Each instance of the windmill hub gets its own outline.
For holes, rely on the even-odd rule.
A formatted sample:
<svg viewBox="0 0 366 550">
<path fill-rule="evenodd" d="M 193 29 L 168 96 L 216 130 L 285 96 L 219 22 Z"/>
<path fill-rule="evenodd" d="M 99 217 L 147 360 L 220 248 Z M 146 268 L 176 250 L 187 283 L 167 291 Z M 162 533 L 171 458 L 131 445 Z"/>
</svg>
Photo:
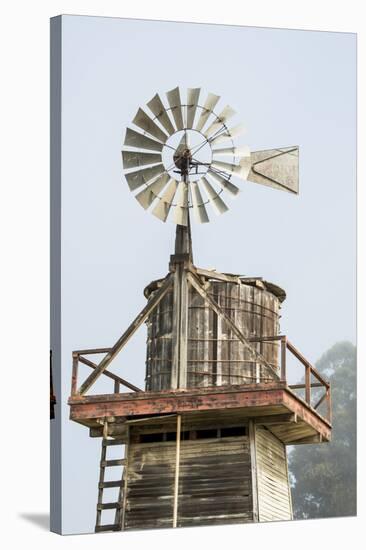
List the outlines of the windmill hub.
<svg viewBox="0 0 366 550">
<path fill-rule="evenodd" d="M 183 173 L 188 174 L 191 166 L 192 158 L 192 154 L 190 149 L 186 147 L 180 154 L 179 152 L 174 154 L 173 159 L 176 167 Z"/>
</svg>

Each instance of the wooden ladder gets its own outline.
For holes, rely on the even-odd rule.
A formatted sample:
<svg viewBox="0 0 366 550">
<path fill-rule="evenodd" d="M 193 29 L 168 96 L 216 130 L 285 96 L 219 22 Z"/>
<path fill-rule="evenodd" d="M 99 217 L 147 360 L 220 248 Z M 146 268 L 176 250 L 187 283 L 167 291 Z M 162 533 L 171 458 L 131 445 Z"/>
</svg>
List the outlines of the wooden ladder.
<svg viewBox="0 0 366 550">
<path fill-rule="evenodd" d="M 122 529 L 123 519 L 124 483 L 125 476 L 124 474 L 126 462 L 126 458 L 116 459 L 107 459 L 107 449 L 109 446 L 124 445 L 123 441 L 116 439 L 109 439 L 105 436 L 102 441 L 102 445 L 100 465 L 100 473 L 98 487 L 98 496 L 95 532 L 112 531 L 118 531 Z M 105 503 L 103 500 L 104 489 L 111 488 L 119 487 L 118 501 Z M 116 467 L 117 465 L 123 468 L 119 479 L 111 481 L 105 481 L 105 476 L 106 468 Z M 103 510 L 109 510 L 112 509 L 116 509 L 114 523 L 101 525 Z"/>
</svg>

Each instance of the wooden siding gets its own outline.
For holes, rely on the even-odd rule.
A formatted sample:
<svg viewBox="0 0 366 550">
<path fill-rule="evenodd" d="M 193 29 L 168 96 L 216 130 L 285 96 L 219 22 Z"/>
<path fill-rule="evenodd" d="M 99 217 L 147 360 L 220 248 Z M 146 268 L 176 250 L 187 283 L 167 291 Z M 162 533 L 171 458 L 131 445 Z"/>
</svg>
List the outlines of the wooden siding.
<svg viewBox="0 0 366 550">
<path fill-rule="evenodd" d="M 189 293 L 187 369 L 187 387 L 201 387 L 217 385 L 252 383 L 259 379 L 276 379 L 274 373 L 267 367 L 256 365 L 252 357 L 225 322 L 217 316 L 198 293 L 190 286 Z M 279 334 L 280 299 L 263 287 L 219 281 L 211 281 L 208 292 L 221 308 L 236 324 L 241 331 L 251 337 L 275 336 Z M 169 291 L 164 297 L 147 321 L 146 391 L 158 391 L 171 388 L 173 312 L 173 292 Z M 279 362 L 278 341 L 253 344 L 257 349 L 272 366 L 278 370 Z M 155 292 L 151 292 L 149 299 L 153 298 Z"/>
<path fill-rule="evenodd" d="M 257 462 L 257 476 L 259 519 L 260 522 L 266 521 L 287 520 L 292 519 L 291 498 L 288 476 L 286 449 L 283 443 L 264 427 L 257 427 L 255 434 L 256 460 Z"/>
<path fill-rule="evenodd" d="M 206 525 L 248 522 L 253 520 L 251 488 L 251 469 L 248 437 L 223 438 L 191 441 L 183 441 L 181 448 L 178 516 L 178 526 Z"/>
<path fill-rule="evenodd" d="M 248 436 L 232 437 L 181 441 L 179 473 L 178 512 L 178 526 L 237 523 L 252 521 L 251 471 Z M 148 443 L 131 443 L 128 459 L 125 523 L 125 529 L 138 529 L 172 527 L 173 521 L 173 507 L 176 441 Z"/>
</svg>

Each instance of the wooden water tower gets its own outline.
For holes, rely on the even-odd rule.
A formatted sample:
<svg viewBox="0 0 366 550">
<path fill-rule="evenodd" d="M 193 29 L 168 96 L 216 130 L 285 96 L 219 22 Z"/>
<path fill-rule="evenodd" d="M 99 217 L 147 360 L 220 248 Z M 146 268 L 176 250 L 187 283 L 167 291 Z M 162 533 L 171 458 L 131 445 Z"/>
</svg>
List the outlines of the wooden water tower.
<svg viewBox="0 0 366 550">
<path fill-rule="evenodd" d="M 286 445 L 327 442 L 331 439 L 330 385 L 280 331 L 279 322 L 281 304 L 285 298 L 285 291 L 261 278 L 252 278 L 201 269 L 194 265 L 192 254 L 190 216 L 191 209 L 198 222 L 209 222 L 207 206 L 212 205 L 220 214 L 228 209 L 222 198 L 223 191 L 236 195 L 238 188 L 231 180 L 231 176 L 298 193 L 298 147 L 292 147 L 250 153 L 247 147 L 234 145 L 233 139 L 243 129 L 240 125 L 230 129 L 225 125 L 234 112 L 228 105 L 217 115 L 214 110 L 220 98 L 210 93 L 203 106 L 199 104 L 200 89 L 188 89 L 186 103 L 182 101 L 178 87 L 167 93 L 168 109 L 157 93 L 148 104 L 154 118 L 139 109 L 133 121 L 144 133 L 127 128 L 123 158 L 127 183 L 142 206 L 164 221 L 171 217 L 177 225 L 175 252 L 170 259 L 168 275 L 146 286 L 147 304 L 113 347 L 73 351 L 72 392 L 69 400 L 71 419 L 88 427 L 91 436 L 103 438 L 95 531 L 100 531 L 267 521 L 292 519 L 291 493 L 288 478 Z M 143 391 L 107 369 L 131 337 L 145 322 L 147 326 L 146 384 Z M 289 351 L 304 366 L 304 384 L 287 385 L 286 358 Z M 100 395 L 86 395 L 101 374 L 114 381 L 111 393 Z M 78 363 L 91 367 L 92 373 L 78 387 Z M 103 358 L 97 363 L 90 358 L 103 353 Z M 113 520 L 104 520 L 106 513 L 113 513 Z M 120 449 L 120 456 L 110 455 L 112 450 Z M 107 501 L 107 491 L 116 493 Z M 120 392 L 126 386 L 131 392 Z M 315 387 L 316 401 L 311 395 Z"/>
</svg>

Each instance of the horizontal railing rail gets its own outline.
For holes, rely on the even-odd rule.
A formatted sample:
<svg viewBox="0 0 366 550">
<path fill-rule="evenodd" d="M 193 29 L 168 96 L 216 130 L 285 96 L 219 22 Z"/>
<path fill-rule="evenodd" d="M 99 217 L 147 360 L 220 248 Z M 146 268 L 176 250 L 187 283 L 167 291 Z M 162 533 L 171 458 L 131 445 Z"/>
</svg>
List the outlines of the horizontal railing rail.
<svg viewBox="0 0 366 550">
<path fill-rule="evenodd" d="M 79 364 L 81 363 L 93 369 L 97 369 L 98 365 L 89 359 L 83 356 L 104 353 L 109 353 L 111 348 L 96 348 L 98 349 L 80 350 L 74 351 L 72 355 L 73 359 L 72 375 L 71 396 L 74 397 L 78 394 L 78 378 Z M 117 375 L 105 369 L 102 374 L 108 378 L 114 381 L 114 393 L 120 393 L 121 385 L 135 392 L 139 392 L 144 391 L 138 387 Z"/>
<path fill-rule="evenodd" d="M 248 340 L 254 343 L 260 343 L 279 341 L 281 350 L 280 357 L 280 380 L 287 383 L 287 350 L 304 366 L 304 373 L 305 383 L 289 384 L 288 387 L 292 390 L 305 390 L 305 402 L 316 411 L 325 400 L 326 406 L 326 413 L 325 417 L 328 422 L 331 422 L 331 395 L 330 384 L 308 360 L 303 355 L 288 339 L 286 335 L 253 337 Z M 315 404 L 312 406 L 312 388 L 323 388 L 324 392 Z M 311 382 L 312 375 L 319 381 L 317 382 Z"/>
<path fill-rule="evenodd" d="M 330 384 L 288 339 L 285 335 L 280 335 L 276 336 L 250 337 L 247 341 L 254 343 L 279 342 L 280 346 L 280 360 L 279 379 L 287 384 L 287 358 L 288 352 L 300 362 L 304 368 L 304 383 L 288 384 L 289 389 L 295 392 L 298 390 L 304 391 L 304 400 L 308 406 L 315 410 L 320 414 L 319 408 L 324 402 L 326 409 L 325 417 L 328 422 L 331 422 L 331 393 Z M 80 390 L 78 390 L 78 372 L 80 363 L 89 367 L 94 370 L 98 368 L 98 365 L 85 356 L 101 354 L 109 354 L 113 348 L 95 348 L 93 349 L 87 349 L 77 350 L 73 352 L 72 382 L 71 389 L 71 396 L 74 397 L 80 395 Z M 114 381 L 114 388 L 113 393 L 119 394 L 122 386 L 136 392 L 145 391 L 105 368 L 101 374 Z M 316 389 L 318 399 L 315 404 L 312 404 L 312 389 Z M 200 371 L 196 372 L 192 371 L 191 374 L 199 374 L 211 377 L 212 373 Z M 323 394 L 318 395 L 320 389 L 324 390 Z M 312 376 L 318 381 L 312 381 Z M 240 377 L 240 374 L 234 376 Z M 264 380 L 255 380 L 261 382 Z"/>
</svg>

